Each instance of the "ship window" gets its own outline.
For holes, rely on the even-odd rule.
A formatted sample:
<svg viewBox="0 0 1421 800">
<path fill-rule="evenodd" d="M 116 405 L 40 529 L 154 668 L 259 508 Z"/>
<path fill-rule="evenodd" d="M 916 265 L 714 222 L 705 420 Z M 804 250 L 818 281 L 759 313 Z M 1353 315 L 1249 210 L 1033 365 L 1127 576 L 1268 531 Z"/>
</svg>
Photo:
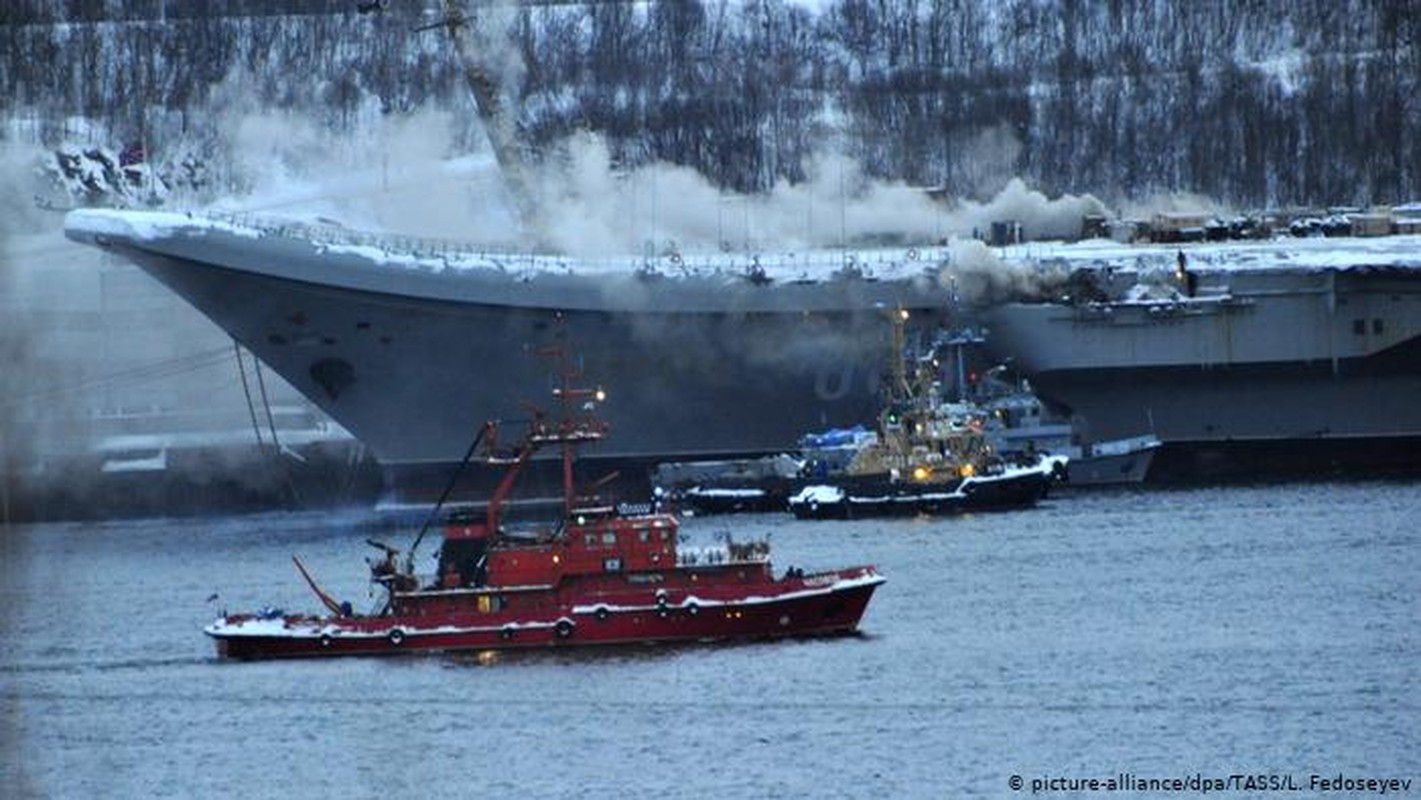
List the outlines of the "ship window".
<svg viewBox="0 0 1421 800">
<path fill-rule="evenodd" d="M 637 531 L 639 543 L 648 543 L 650 540 L 650 531 L 646 529 L 640 529 Z"/>
<path fill-rule="evenodd" d="M 1355 335 L 1364 335 L 1366 331 L 1365 320 L 1361 319 L 1354 319 L 1353 324 L 1353 331 Z"/>
<path fill-rule="evenodd" d="M 599 542 L 598 534 L 593 533 L 589 533 L 585 535 L 585 547 L 592 548 L 597 546 Z"/>
<path fill-rule="evenodd" d="M 604 545 L 611 546 L 616 544 L 616 534 L 612 531 L 607 531 L 602 534 L 602 542 Z"/>
<path fill-rule="evenodd" d="M 619 558 L 607 558 L 603 560 L 604 571 L 611 572 L 616 572 L 622 570 L 622 560 Z"/>
<path fill-rule="evenodd" d="M 1373 334 L 1382 334 L 1384 331 L 1384 323 L 1382 319 L 1378 318 L 1374 318 L 1372 322 L 1372 330 Z"/>
</svg>

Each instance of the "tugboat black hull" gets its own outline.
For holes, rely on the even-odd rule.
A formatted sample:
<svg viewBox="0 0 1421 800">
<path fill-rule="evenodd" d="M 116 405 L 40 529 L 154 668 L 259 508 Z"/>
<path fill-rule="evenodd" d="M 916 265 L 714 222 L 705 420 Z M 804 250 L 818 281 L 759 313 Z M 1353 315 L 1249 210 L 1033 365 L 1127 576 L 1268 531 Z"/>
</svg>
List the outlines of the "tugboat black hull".
<svg viewBox="0 0 1421 800">
<path fill-rule="evenodd" d="M 885 476 L 869 478 L 857 477 L 806 486 L 788 500 L 789 510 L 799 519 L 850 519 L 893 516 L 940 515 L 1031 507 L 1046 495 L 1054 478 L 1047 468 L 1011 469 L 1001 475 L 975 476 L 944 484 L 916 484 L 891 480 Z"/>
</svg>

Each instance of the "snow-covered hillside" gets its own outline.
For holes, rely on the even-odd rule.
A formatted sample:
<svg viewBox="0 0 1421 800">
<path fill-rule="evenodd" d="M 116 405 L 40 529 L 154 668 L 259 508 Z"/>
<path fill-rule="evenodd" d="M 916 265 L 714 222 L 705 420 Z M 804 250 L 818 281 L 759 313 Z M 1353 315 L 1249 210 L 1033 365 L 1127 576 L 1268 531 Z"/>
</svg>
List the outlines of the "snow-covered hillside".
<svg viewBox="0 0 1421 800">
<path fill-rule="evenodd" d="M 614 166 L 660 162 L 690 167 L 721 187 L 748 192 L 808 178 L 817 154 L 829 150 L 856 160 L 870 177 L 944 187 L 957 196 L 988 197 L 1015 175 L 1052 194 L 1090 192 L 1115 203 L 1159 193 L 1195 192 L 1241 206 L 1399 202 L 1421 194 L 1421 13 L 1407 0 L 1264 0 L 1228 3 L 935 0 L 825 2 L 682 0 L 671 2 L 508 7 L 479 3 L 477 48 L 513 111 L 521 142 L 546 156 L 576 131 L 594 131 L 606 140 Z M 474 150 L 480 142 L 461 65 L 442 30 L 416 30 L 442 18 L 433 0 L 393 0 L 366 14 L 354 0 L 181 3 L 161 0 L 18 0 L 0 14 L 0 96 L 7 97 L 5 137 L 58 146 L 79 120 L 103 125 L 115 150 L 140 141 L 157 157 L 178 161 L 197 152 L 217 161 L 229 151 L 234 116 L 280 112 L 335 131 L 357 131 L 376 118 L 438 108 L 459 114 L 450 146 Z"/>
</svg>

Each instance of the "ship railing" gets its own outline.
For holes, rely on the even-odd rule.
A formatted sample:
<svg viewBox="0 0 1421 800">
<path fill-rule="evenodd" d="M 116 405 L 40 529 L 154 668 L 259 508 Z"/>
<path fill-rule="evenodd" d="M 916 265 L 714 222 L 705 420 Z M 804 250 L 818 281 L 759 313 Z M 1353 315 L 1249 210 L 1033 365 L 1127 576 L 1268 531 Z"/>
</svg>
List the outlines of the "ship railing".
<svg viewBox="0 0 1421 800">
<path fill-rule="evenodd" d="M 881 272 L 903 273 L 904 268 L 919 267 L 934 271 L 952 259 L 947 247 L 902 247 L 855 249 L 807 249 L 801 252 L 664 253 L 650 256 L 574 257 L 564 254 L 536 253 L 528 250 L 453 239 L 361 231 L 334 223 L 287 220 L 249 212 L 205 211 L 198 216 L 268 236 L 300 240 L 327 246 L 367 247 L 390 254 L 441 263 L 484 262 L 503 268 L 524 268 L 571 273 L 575 270 L 609 272 L 633 270 L 645 280 L 668 277 L 740 276 L 752 282 L 821 280 L 828 277 L 872 280 Z"/>
<path fill-rule="evenodd" d="M 1076 317 L 1083 321 L 1113 321 L 1118 310 L 1128 317 L 1127 322 L 1140 318 L 1141 313 L 1148 318 L 1183 316 L 1207 316 L 1238 308 L 1246 308 L 1255 304 L 1251 298 L 1239 297 L 1229 293 L 1202 296 L 1094 301 L 1075 306 Z"/>
<path fill-rule="evenodd" d="M 709 566 L 730 563 L 730 554 L 728 548 L 723 546 L 689 547 L 681 546 L 677 552 L 677 565 L 682 567 L 691 566 Z"/>
<path fill-rule="evenodd" d="M 734 563 L 761 563 L 769 560 L 769 551 L 768 544 L 764 542 L 750 542 L 744 543 L 733 542 L 726 544 L 722 544 L 700 547 L 679 547 L 677 554 L 677 566 L 710 566 Z"/>
</svg>

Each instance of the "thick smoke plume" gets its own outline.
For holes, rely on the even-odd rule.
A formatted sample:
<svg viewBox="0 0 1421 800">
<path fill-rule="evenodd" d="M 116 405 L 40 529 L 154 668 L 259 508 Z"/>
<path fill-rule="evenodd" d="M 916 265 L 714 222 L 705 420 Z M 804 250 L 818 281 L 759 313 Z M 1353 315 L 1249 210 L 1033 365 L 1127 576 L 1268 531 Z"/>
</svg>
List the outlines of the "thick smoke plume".
<svg viewBox="0 0 1421 800">
<path fill-rule="evenodd" d="M 745 195 L 724 191 L 700 173 L 677 165 L 653 163 L 629 169 L 618 168 L 600 137 L 586 133 L 569 140 L 525 173 L 544 229 L 528 233 L 556 251 L 578 256 L 648 255 L 675 252 L 755 252 L 892 243 L 926 244 L 986 234 L 993 222 L 1011 220 L 1030 238 L 1078 237 L 1084 215 L 1104 212 L 1104 205 L 1091 196 L 1048 198 L 1013 178 L 989 201 L 958 200 L 905 183 L 870 179 L 854 160 L 831 152 L 818 156 L 807 170 L 810 179 L 799 184 L 780 183 L 764 195 Z M 231 182 L 242 191 L 219 199 L 217 207 L 338 221 L 349 226 L 508 245 L 523 239 L 495 161 L 489 153 L 461 154 L 452 115 L 425 110 L 408 117 L 378 115 L 360 132 L 334 132 L 300 118 L 274 114 L 244 114 L 234 121 L 227 154 L 239 167 Z"/>
</svg>

